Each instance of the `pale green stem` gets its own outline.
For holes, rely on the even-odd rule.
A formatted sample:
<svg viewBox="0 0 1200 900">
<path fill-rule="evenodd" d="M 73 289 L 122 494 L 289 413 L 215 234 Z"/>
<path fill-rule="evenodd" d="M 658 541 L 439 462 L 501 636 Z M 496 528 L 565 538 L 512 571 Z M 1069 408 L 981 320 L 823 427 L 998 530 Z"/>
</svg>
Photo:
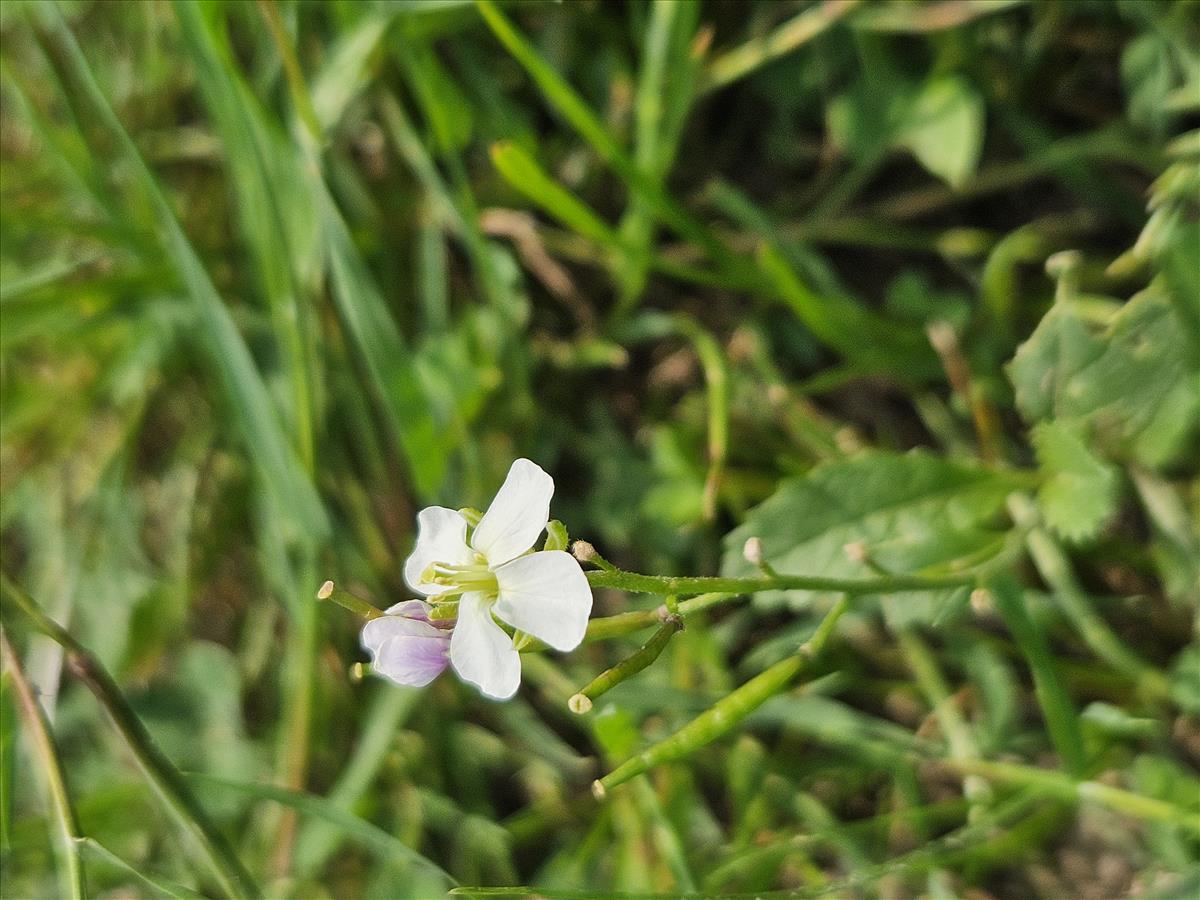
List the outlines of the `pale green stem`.
<svg viewBox="0 0 1200 900">
<path fill-rule="evenodd" d="M 88 896 L 85 874 L 79 850 L 82 834 L 70 795 L 58 750 L 46 718 L 23 671 L 18 658 L 4 632 L 0 629 L 0 654 L 16 688 L 22 717 L 32 741 L 34 752 L 44 771 L 58 833 L 70 894 L 73 900 L 83 900 Z"/>
<path fill-rule="evenodd" d="M 830 0 L 810 7 L 763 37 L 755 38 L 721 55 L 709 65 L 699 92 L 705 93 L 727 85 L 751 73 L 760 67 L 789 53 L 816 37 L 849 13 L 860 0 Z"/>
<path fill-rule="evenodd" d="M 1102 660 L 1131 678 L 1142 692 L 1155 699 L 1166 699 L 1170 694 L 1170 685 L 1167 677 L 1154 669 L 1123 644 L 1097 612 L 1077 581 L 1066 554 L 1056 540 L 1041 526 L 1036 507 L 1030 498 L 1022 494 L 1014 494 L 1009 500 L 1009 510 L 1015 522 L 1025 530 L 1028 551 L 1039 573 L 1053 591 L 1059 606 L 1070 620 L 1087 646 Z"/>
<path fill-rule="evenodd" d="M 953 758 L 970 758 L 978 755 L 978 748 L 969 726 L 960 713 L 934 655 L 919 633 L 912 627 L 904 627 L 898 630 L 897 636 L 903 653 L 920 689 L 933 708 L 934 713 L 943 729 Z M 964 781 L 964 794 L 977 803 L 989 799 L 991 792 L 986 783 L 976 776 L 968 776 Z"/>
<path fill-rule="evenodd" d="M 847 598 L 842 596 L 826 615 L 811 638 L 802 645 L 796 653 L 777 663 L 726 696 L 709 709 L 692 720 L 673 735 L 629 759 L 607 775 L 593 783 L 593 794 L 602 799 L 607 791 L 658 765 L 684 758 L 728 732 L 767 700 L 784 689 L 820 655 L 829 640 L 838 621 L 849 605 Z"/>
<path fill-rule="evenodd" d="M 317 592 L 316 597 L 320 601 L 329 600 L 344 608 L 363 619 L 369 620 L 385 616 L 384 612 L 366 601 L 349 592 L 339 588 L 331 581 L 326 581 Z"/>
<path fill-rule="evenodd" d="M 799 590 L 822 591 L 854 595 L 936 590 L 976 584 L 975 573 L 941 576 L 895 575 L 864 579 L 849 579 L 818 576 L 788 575 L 745 577 L 696 576 L 688 577 L 644 575 L 615 569 L 611 571 L 593 571 L 586 574 L 592 588 L 606 587 L 634 593 L 691 595 L 716 592 L 741 594 L 772 590 Z"/>
<path fill-rule="evenodd" d="M 709 465 L 703 492 L 703 517 L 710 522 L 716 518 L 717 500 L 728 451 L 730 402 L 727 365 L 720 345 L 712 335 L 689 317 L 680 316 L 675 318 L 677 327 L 692 343 L 702 366 L 707 390 L 708 416 L 708 449 Z"/>
<path fill-rule="evenodd" d="M 946 765 L 961 772 L 980 775 L 990 781 L 1035 787 L 1073 804 L 1089 801 L 1143 820 L 1160 821 L 1175 825 L 1200 837 L 1200 814 L 1179 807 L 1171 803 L 1093 781 L 1076 781 L 1065 773 L 1016 764 L 974 759 L 951 759 L 943 761 Z"/>
<path fill-rule="evenodd" d="M 682 629 L 683 625 L 682 619 L 677 615 L 670 615 L 662 624 L 652 637 L 638 650 L 621 662 L 597 676 L 568 701 L 569 709 L 578 714 L 584 714 L 590 710 L 595 699 L 646 668 L 658 658 L 676 632 Z"/>
</svg>

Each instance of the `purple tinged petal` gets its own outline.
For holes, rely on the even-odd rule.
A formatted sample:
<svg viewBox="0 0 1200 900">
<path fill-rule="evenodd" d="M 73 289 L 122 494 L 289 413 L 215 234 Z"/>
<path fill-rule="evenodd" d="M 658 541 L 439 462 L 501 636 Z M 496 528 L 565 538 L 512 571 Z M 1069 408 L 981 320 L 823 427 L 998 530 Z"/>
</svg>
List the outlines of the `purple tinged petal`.
<svg viewBox="0 0 1200 900">
<path fill-rule="evenodd" d="M 361 644 L 374 658 L 386 642 L 395 640 L 410 641 L 434 640 L 448 642 L 450 634 L 425 620 L 390 613 L 368 621 L 363 627 L 361 634 Z M 406 604 L 397 604 L 393 609 Z"/>
<path fill-rule="evenodd" d="M 432 606 L 424 601 L 416 599 L 412 599 L 398 602 L 384 611 L 386 616 L 399 616 L 429 623 Z"/>
<path fill-rule="evenodd" d="M 440 632 L 435 636 L 416 636 L 410 635 L 394 637 L 385 640 L 374 655 L 371 670 L 402 686 L 421 687 L 433 681 L 449 664 L 450 635 Z"/>
</svg>

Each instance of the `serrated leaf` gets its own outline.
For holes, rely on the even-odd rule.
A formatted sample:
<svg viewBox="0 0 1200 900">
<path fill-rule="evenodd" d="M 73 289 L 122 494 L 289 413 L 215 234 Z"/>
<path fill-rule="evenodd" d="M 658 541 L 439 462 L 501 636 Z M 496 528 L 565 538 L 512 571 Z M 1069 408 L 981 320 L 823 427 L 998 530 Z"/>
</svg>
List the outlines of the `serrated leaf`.
<svg viewBox="0 0 1200 900">
<path fill-rule="evenodd" d="M 906 454 L 872 453 L 820 466 L 802 476 L 783 481 L 772 496 L 749 512 L 744 523 L 726 536 L 722 572 L 729 576 L 745 576 L 756 571 L 741 555 L 745 541 L 754 535 L 762 539 L 766 560 L 780 572 L 867 578 L 875 574 L 866 563 L 849 558 L 844 546 L 860 541 L 869 551 L 873 561 L 895 572 L 908 572 L 945 564 L 983 550 L 997 539 L 999 533 L 987 526 L 1016 484 L 1012 475 L 943 460 L 919 450 Z M 953 604 L 955 591 L 907 593 L 894 605 L 920 613 L 919 618 L 938 617 L 947 603 Z M 814 599 L 811 591 L 761 593 L 759 600 L 766 603 L 786 601 L 795 608 Z"/>
<path fill-rule="evenodd" d="M 1196 426 L 1200 409 L 1200 372 L 1194 367 L 1186 339 L 1186 329 L 1167 295 L 1152 288 L 1126 302 L 1103 330 L 1095 331 L 1069 302 L 1056 303 L 1019 350 L 1008 368 L 1020 412 L 1031 424 L 1046 419 L 1074 420 L 1087 428 L 1106 455 L 1135 460 L 1156 468 L 1170 461 Z"/>
<path fill-rule="evenodd" d="M 1114 468 L 1096 457 L 1088 448 L 1078 426 L 1058 421 L 1043 422 L 1033 429 L 1032 438 L 1044 480 L 1036 493 L 1045 522 L 1064 539 L 1074 542 L 1092 539 L 1116 510 L 1118 475 Z"/>
</svg>

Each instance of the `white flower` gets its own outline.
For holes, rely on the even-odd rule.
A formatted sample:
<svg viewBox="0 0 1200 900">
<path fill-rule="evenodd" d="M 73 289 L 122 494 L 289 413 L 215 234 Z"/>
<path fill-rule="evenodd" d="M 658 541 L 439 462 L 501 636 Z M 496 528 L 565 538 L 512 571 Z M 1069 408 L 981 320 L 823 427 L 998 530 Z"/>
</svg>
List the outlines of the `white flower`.
<svg viewBox="0 0 1200 900">
<path fill-rule="evenodd" d="M 591 587 L 576 560 L 564 551 L 529 552 L 547 525 L 554 486 L 551 476 L 526 458 L 514 461 L 503 485 L 468 539 L 468 521 L 457 511 L 442 507 L 425 508 L 418 516 L 417 544 L 405 564 L 404 575 L 411 588 L 437 602 L 458 595 L 457 621 L 449 645 L 449 661 L 460 677 L 494 699 L 507 699 L 516 692 L 520 679 L 520 659 L 511 637 L 493 620 L 493 615 L 519 631 L 537 638 L 556 650 L 570 651 L 581 643 L 592 607 Z"/>
</svg>

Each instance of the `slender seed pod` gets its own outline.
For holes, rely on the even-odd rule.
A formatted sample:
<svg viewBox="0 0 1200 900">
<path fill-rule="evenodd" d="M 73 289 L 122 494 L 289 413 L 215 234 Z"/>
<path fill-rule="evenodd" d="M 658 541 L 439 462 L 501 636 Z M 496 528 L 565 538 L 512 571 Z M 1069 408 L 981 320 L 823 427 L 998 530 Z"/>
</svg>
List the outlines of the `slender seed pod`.
<svg viewBox="0 0 1200 900">
<path fill-rule="evenodd" d="M 366 601 L 342 589 L 336 587 L 333 582 L 326 580 L 316 594 L 318 600 L 330 600 L 362 618 L 369 620 L 383 616 L 384 612 Z"/>
<path fill-rule="evenodd" d="M 708 710 L 698 716 L 673 735 L 628 760 L 592 785 L 593 794 L 601 799 L 614 787 L 663 763 L 682 759 L 726 733 L 771 697 L 780 692 L 820 654 L 832 633 L 837 621 L 849 606 L 844 596 L 828 612 L 811 638 L 800 647 L 797 653 L 775 664 L 728 695 Z"/>
<path fill-rule="evenodd" d="M 672 615 L 667 617 L 660 627 L 644 645 L 627 658 L 613 667 L 601 673 L 577 693 L 570 698 L 568 705 L 572 712 L 582 715 L 590 710 L 595 699 L 646 668 L 657 659 L 675 633 L 683 628 L 683 621 L 678 615 Z"/>
</svg>

